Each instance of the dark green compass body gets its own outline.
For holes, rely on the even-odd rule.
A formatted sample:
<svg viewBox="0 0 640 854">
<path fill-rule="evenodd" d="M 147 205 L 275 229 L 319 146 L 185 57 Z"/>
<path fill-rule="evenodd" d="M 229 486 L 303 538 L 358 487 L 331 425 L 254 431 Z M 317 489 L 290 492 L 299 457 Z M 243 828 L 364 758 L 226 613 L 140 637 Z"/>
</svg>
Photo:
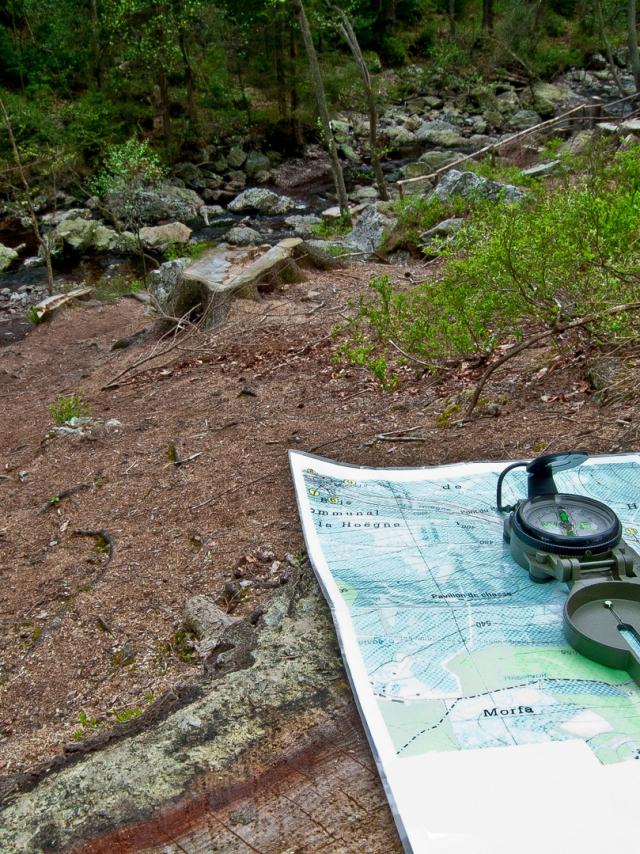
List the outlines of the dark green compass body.
<svg viewBox="0 0 640 854">
<path fill-rule="evenodd" d="M 571 588 L 564 610 L 564 631 L 569 642 L 578 652 L 599 663 L 628 671 L 634 680 L 640 685 L 640 558 L 622 539 L 622 526 L 615 512 L 605 504 L 585 496 L 558 492 L 553 477 L 554 473 L 579 466 L 587 457 L 583 452 L 545 455 L 532 461 L 511 464 L 499 475 L 497 487 L 497 506 L 500 511 L 508 514 L 504 523 L 504 537 L 516 562 L 528 571 L 532 581 L 543 582 L 555 579 L 569 583 Z M 528 497 L 511 506 L 502 506 L 502 487 L 505 474 L 519 466 L 526 467 L 528 478 Z"/>
</svg>

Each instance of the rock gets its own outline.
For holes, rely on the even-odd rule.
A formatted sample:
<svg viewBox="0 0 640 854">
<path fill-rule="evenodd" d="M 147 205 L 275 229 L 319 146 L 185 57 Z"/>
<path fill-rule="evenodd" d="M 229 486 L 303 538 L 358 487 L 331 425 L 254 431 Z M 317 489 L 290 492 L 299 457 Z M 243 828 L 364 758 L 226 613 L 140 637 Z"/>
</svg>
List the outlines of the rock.
<svg viewBox="0 0 640 854">
<path fill-rule="evenodd" d="M 620 130 L 619 125 L 614 122 L 598 122 L 597 127 L 602 134 L 607 135 L 615 135 L 619 134 Z"/>
<path fill-rule="evenodd" d="M 247 226 L 237 226 L 232 228 L 225 234 L 224 239 L 233 245 L 246 246 L 259 244 L 263 242 L 262 235 L 257 231 Z"/>
<path fill-rule="evenodd" d="M 379 128 L 378 136 L 387 146 L 390 152 L 396 152 L 416 146 L 417 142 L 416 135 L 406 128 L 400 125 L 393 125 Z"/>
<path fill-rule="evenodd" d="M 263 214 L 272 215 L 283 214 L 304 206 L 299 204 L 287 196 L 281 196 L 269 190 L 262 188 L 250 188 L 241 193 L 228 205 L 228 209 L 234 213 L 246 211 L 256 211 Z"/>
<path fill-rule="evenodd" d="M 145 248 L 158 251 L 165 251 L 172 246 L 183 245 L 188 242 L 192 232 L 187 226 L 179 222 L 168 223 L 170 224 L 142 228 L 139 233 L 140 239 Z"/>
<path fill-rule="evenodd" d="M 443 236 L 448 237 L 457 233 L 464 224 L 464 219 L 460 218 L 450 218 L 442 221 L 423 233 L 422 232 L 421 239 L 427 239 L 433 237 L 439 237 Z"/>
<path fill-rule="evenodd" d="M 123 254 L 133 253 L 137 251 L 137 238 L 130 232 L 124 232 L 120 234 L 97 220 L 81 218 L 66 218 L 52 231 L 47 234 L 46 239 L 52 256 L 60 255 L 67 248 L 76 253 L 85 253 L 91 251 L 99 253 L 117 252 Z M 39 255 L 43 254 L 39 248 Z"/>
<path fill-rule="evenodd" d="M 404 178 L 414 178 L 428 175 L 433 171 L 426 162 L 415 162 L 406 164 L 401 168 L 401 172 Z"/>
<path fill-rule="evenodd" d="M 488 109 L 483 112 L 483 116 L 488 126 L 497 130 L 501 130 L 504 125 L 504 115 L 497 109 Z"/>
<path fill-rule="evenodd" d="M 247 158 L 247 154 L 238 146 L 233 146 L 227 154 L 226 157 L 229 166 L 230 166 L 234 169 L 238 169 L 243 166 Z"/>
<path fill-rule="evenodd" d="M 397 223 L 397 218 L 393 213 L 390 203 L 377 203 L 368 206 L 363 210 L 351 232 L 344 237 L 343 244 L 366 255 L 375 252 L 381 249 Z"/>
<path fill-rule="evenodd" d="M 539 81 L 533 85 L 533 97 L 532 101 L 534 109 L 543 117 L 546 118 L 553 116 L 561 105 L 568 100 L 573 94 L 569 87 Z"/>
<path fill-rule="evenodd" d="M 362 201 L 368 200 L 369 201 L 378 199 L 378 191 L 375 187 L 371 186 L 364 186 L 362 187 L 356 187 L 352 193 L 353 197 L 357 200 Z"/>
<path fill-rule="evenodd" d="M 532 127 L 542 122 L 540 115 L 532 110 L 523 109 L 518 111 L 509 119 L 509 126 L 515 130 L 524 130 Z"/>
<path fill-rule="evenodd" d="M 525 197 L 525 193 L 517 187 L 489 180 L 481 177 L 472 172 L 461 172 L 452 168 L 440 181 L 433 194 L 437 198 L 442 201 L 447 201 L 454 196 L 459 196 L 470 200 L 477 199 L 501 200 L 509 202 L 517 202 Z"/>
<path fill-rule="evenodd" d="M 561 163 L 561 161 L 556 159 L 556 160 L 540 163 L 522 170 L 522 174 L 531 177 L 541 177 L 552 173 L 557 170 Z"/>
<path fill-rule="evenodd" d="M 181 162 L 176 164 L 173 170 L 176 176 L 187 184 L 201 181 L 203 178 L 203 174 L 198 166 L 189 162 Z"/>
<path fill-rule="evenodd" d="M 591 70 L 603 70 L 607 69 L 608 65 L 606 58 L 600 53 L 596 53 L 590 57 L 588 64 L 588 68 Z"/>
<path fill-rule="evenodd" d="M 66 210 L 60 210 L 44 214 L 41 218 L 41 222 L 45 225 L 55 227 L 67 219 L 92 219 L 91 214 L 89 210 L 81 208 L 73 208 Z"/>
<path fill-rule="evenodd" d="M 313 227 L 319 225 L 322 221 L 320 217 L 312 214 L 313 215 L 293 215 L 286 217 L 284 221 L 287 226 L 293 229 L 297 235 L 304 237 L 313 235 L 315 232 Z"/>
<path fill-rule="evenodd" d="M 45 258 L 38 256 L 30 256 L 24 260 L 23 265 L 24 268 L 29 269 L 44 266 L 45 262 Z"/>
<path fill-rule="evenodd" d="M 164 309 L 168 308 L 175 294 L 178 284 L 181 279 L 183 271 L 188 267 L 191 262 L 189 258 L 180 258 L 174 260 L 165 262 L 158 268 L 149 272 L 149 289 L 160 305 Z"/>
<path fill-rule="evenodd" d="M 457 127 L 451 123 L 439 120 L 424 122 L 416 132 L 415 136 L 421 142 L 426 142 L 433 145 L 449 148 L 459 147 L 465 145 L 465 139 L 461 136 Z"/>
<path fill-rule="evenodd" d="M 236 618 L 230 616 L 217 606 L 213 599 L 203 595 L 195 595 L 188 600 L 184 607 L 184 622 L 186 627 L 192 631 L 199 640 L 214 640 L 217 644 L 227 628 L 237 622 Z"/>
<path fill-rule="evenodd" d="M 9 268 L 18 257 L 18 254 L 15 250 L 0 243 L 0 272 L 3 272 Z"/>
<path fill-rule="evenodd" d="M 124 224 L 137 223 L 144 225 L 155 225 L 164 221 L 190 223 L 198 219 L 203 202 L 199 195 L 192 190 L 174 185 L 162 184 L 155 188 L 139 189 L 129 193 L 119 191 L 108 194 L 105 200 L 106 205 L 114 217 Z"/>
<path fill-rule="evenodd" d="M 519 110 L 520 106 L 520 101 L 514 89 L 510 88 L 499 94 L 496 98 L 495 105 L 499 112 L 504 116 L 509 116 Z"/>
<path fill-rule="evenodd" d="M 255 151 L 251 151 L 247 156 L 244 166 L 245 171 L 248 175 L 252 176 L 258 173 L 268 171 L 271 165 L 268 157 L 260 152 Z"/>
<path fill-rule="evenodd" d="M 623 132 L 631 133 L 635 135 L 640 135 L 640 118 L 629 118 L 621 123 L 621 128 Z"/>
<path fill-rule="evenodd" d="M 587 376 L 595 392 L 594 399 L 598 405 L 603 406 L 607 404 L 612 397 L 611 393 L 613 389 L 619 394 L 626 384 L 627 388 L 633 385 L 633 374 L 628 365 L 622 359 L 608 355 L 604 355 L 595 359 L 588 367 Z"/>
<path fill-rule="evenodd" d="M 592 143 L 595 133 L 593 129 L 586 129 L 580 131 L 573 136 L 562 145 L 559 151 L 574 154 L 579 154 L 585 151 L 588 146 Z"/>
<path fill-rule="evenodd" d="M 429 172 L 421 174 L 428 174 L 452 163 L 460 157 L 459 153 L 436 150 L 432 150 L 423 154 L 419 159 L 419 162 L 428 166 Z"/>
</svg>

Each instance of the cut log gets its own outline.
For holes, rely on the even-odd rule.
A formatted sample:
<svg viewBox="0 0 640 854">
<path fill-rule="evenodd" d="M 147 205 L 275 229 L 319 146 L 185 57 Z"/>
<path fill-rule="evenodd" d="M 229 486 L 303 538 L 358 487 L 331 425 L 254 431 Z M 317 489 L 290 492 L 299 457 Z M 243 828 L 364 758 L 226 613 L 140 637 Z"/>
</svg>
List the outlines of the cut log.
<svg viewBox="0 0 640 854">
<path fill-rule="evenodd" d="M 265 251 L 265 247 L 241 249 L 233 248 L 216 248 L 207 252 L 185 270 L 176 286 L 171 312 L 178 318 L 194 308 L 195 315 L 200 317 L 206 329 L 215 326 L 225 320 L 232 298 L 259 299 L 259 291 L 272 289 L 280 285 L 305 281 L 303 267 L 327 269 L 327 258 L 322 257 L 300 238 L 288 238 Z"/>
<path fill-rule="evenodd" d="M 33 310 L 39 322 L 50 316 L 53 312 L 77 299 L 85 297 L 89 295 L 93 292 L 93 288 L 89 287 L 80 287 L 65 293 L 60 293 L 49 296 L 40 302 L 33 306 Z"/>
</svg>

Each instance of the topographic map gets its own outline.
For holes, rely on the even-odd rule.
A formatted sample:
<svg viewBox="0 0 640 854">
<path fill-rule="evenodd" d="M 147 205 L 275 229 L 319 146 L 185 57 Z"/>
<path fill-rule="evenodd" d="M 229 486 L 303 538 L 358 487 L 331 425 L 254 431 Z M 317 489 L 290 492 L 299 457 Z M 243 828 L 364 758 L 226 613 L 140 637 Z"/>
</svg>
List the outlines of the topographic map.
<svg viewBox="0 0 640 854">
<path fill-rule="evenodd" d="M 376 470 L 338 465 L 302 454 L 291 453 L 299 503 L 312 561 L 331 605 L 341 596 L 368 682 L 398 759 L 430 753 L 582 739 L 602 765 L 640 758 L 640 690 L 625 672 L 603 667 L 580 656 L 564 641 L 562 613 L 568 586 L 557 581 L 536 585 L 512 559 L 502 537 L 502 517 L 495 508 L 496 480 L 505 463 L 482 463 L 417 470 Z M 610 457 L 555 476 L 559 491 L 589 496 L 611 505 L 623 523 L 625 541 L 640 552 L 640 466 L 637 459 Z M 505 481 L 504 502 L 511 503 L 526 494 L 525 473 L 517 469 Z M 349 669 L 349 651 L 341 636 L 342 649 Z"/>
</svg>

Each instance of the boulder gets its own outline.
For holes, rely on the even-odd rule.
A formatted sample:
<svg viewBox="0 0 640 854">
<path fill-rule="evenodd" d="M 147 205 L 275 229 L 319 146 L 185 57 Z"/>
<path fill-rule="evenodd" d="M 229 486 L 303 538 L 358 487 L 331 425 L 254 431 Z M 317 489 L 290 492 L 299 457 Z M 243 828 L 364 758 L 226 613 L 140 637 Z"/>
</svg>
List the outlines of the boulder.
<svg viewBox="0 0 640 854">
<path fill-rule="evenodd" d="M 260 244 L 263 242 L 262 235 L 257 231 L 247 226 L 237 226 L 232 228 L 225 234 L 224 238 L 229 244 L 240 246 L 246 246 Z"/>
<path fill-rule="evenodd" d="M 556 159 L 551 161 L 540 163 L 522 170 L 522 174 L 529 177 L 543 177 L 556 171 L 561 164 L 561 161 Z"/>
<path fill-rule="evenodd" d="M 203 595 L 195 595 L 188 600 L 184 607 L 184 625 L 191 630 L 200 641 L 206 640 L 218 642 L 227 628 L 236 623 L 237 619 L 232 617 L 217 606 L 213 599 Z"/>
<path fill-rule="evenodd" d="M 622 131 L 628 133 L 635 135 L 640 135 L 640 118 L 636 118 L 638 117 L 628 119 L 622 122 L 621 127 Z"/>
<path fill-rule="evenodd" d="M 15 250 L 0 243 L 0 272 L 3 272 L 9 268 L 14 261 L 18 258 L 18 254 Z"/>
<path fill-rule="evenodd" d="M 243 149 L 238 146 L 233 146 L 227 154 L 226 157 L 228 165 L 234 169 L 238 169 L 242 167 L 246 160 L 247 156 Z"/>
<path fill-rule="evenodd" d="M 430 166 L 426 163 L 418 161 L 416 162 L 406 164 L 401 168 L 401 172 L 404 178 L 414 178 L 428 175 L 433 171 Z"/>
<path fill-rule="evenodd" d="M 268 157 L 260 152 L 252 151 L 248 153 L 244 166 L 244 170 L 248 175 L 253 176 L 261 172 L 269 171 L 270 167 L 270 162 Z"/>
<path fill-rule="evenodd" d="M 446 148 L 451 148 L 463 146 L 466 140 L 461 136 L 458 128 L 449 122 L 438 120 L 424 122 L 416 132 L 416 137 L 419 141 Z"/>
<path fill-rule="evenodd" d="M 293 229 L 296 234 L 303 237 L 310 236 L 315 233 L 314 227 L 320 224 L 322 220 L 318 215 L 292 215 L 285 218 L 284 222 L 288 227 Z"/>
<path fill-rule="evenodd" d="M 151 227 L 142 228 L 139 233 L 140 239 L 145 248 L 157 251 L 165 251 L 172 246 L 179 245 L 183 245 L 188 242 L 192 232 L 187 226 L 179 222 L 174 222 L 168 224 Z"/>
<path fill-rule="evenodd" d="M 416 134 L 401 125 L 391 125 L 380 129 L 378 135 L 381 141 L 385 143 L 390 152 L 396 152 L 416 146 L 417 142 Z"/>
<path fill-rule="evenodd" d="M 460 157 L 459 153 L 437 150 L 433 150 L 425 153 L 419 158 L 419 162 L 428 166 L 430 172 L 435 171 L 452 163 Z M 425 175 L 430 173 L 421 173 Z"/>
<path fill-rule="evenodd" d="M 255 211 L 262 214 L 269 215 L 284 214 L 303 206 L 286 196 L 281 196 L 267 189 L 254 187 L 246 190 L 239 195 L 228 205 L 228 209 L 235 213 L 246 211 Z"/>
<path fill-rule="evenodd" d="M 525 194 L 522 190 L 512 185 L 504 184 L 481 177 L 472 172 L 463 172 L 453 169 L 445 174 L 432 194 L 441 201 L 447 201 L 456 196 L 471 200 L 477 199 L 488 200 L 502 200 L 508 202 L 517 202 L 524 198 Z"/>
<path fill-rule="evenodd" d="M 81 218 L 65 218 L 56 228 L 47 235 L 47 241 L 52 255 L 60 255 L 65 249 L 69 249 L 76 253 L 85 253 L 91 251 L 99 253 L 116 253 L 129 254 L 137 251 L 137 240 L 134 234 L 127 231 L 120 233 L 97 220 Z"/>
<path fill-rule="evenodd" d="M 509 121 L 509 127 L 515 130 L 525 130 L 534 126 L 542 122 L 541 116 L 536 111 L 525 109 L 516 111 Z"/>
<path fill-rule="evenodd" d="M 130 192 L 116 191 L 107 194 L 105 201 L 107 207 L 114 217 L 124 224 L 155 225 L 165 221 L 190 223 L 198 219 L 203 202 L 199 195 L 192 190 L 174 185 L 163 184 L 153 188 L 141 188 Z"/>
<path fill-rule="evenodd" d="M 583 153 L 592 142 L 596 132 L 592 129 L 584 129 L 575 134 L 560 147 L 559 152 L 562 153 L 579 154 Z"/>
<path fill-rule="evenodd" d="M 420 235 L 422 240 L 434 237 L 449 237 L 457 233 L 464 224 L 464 219 L 460 218 L 450 218 L 442 221 Z"/>
<path fill-rule="evenodd" d="M 572 93 L 570 89 L 566 86 L 562 86 L 541 81 L 539 81 L 533 85 L 533 93 L 532 104 L 535 111 L 545 118 L 551 117 L 557 112 L 559 107 L 571 97 Z"/>
<path fill-rule="evenodd" d="M 365 256 L 380 251 L 383 247 L 387 239 L 397 224 L 397 219 L 390 204 L 380 202 L 366 206 L 358 218 L 354 228 L 343 239 L 344 245 L 361 253 Z"/>
</svg>

